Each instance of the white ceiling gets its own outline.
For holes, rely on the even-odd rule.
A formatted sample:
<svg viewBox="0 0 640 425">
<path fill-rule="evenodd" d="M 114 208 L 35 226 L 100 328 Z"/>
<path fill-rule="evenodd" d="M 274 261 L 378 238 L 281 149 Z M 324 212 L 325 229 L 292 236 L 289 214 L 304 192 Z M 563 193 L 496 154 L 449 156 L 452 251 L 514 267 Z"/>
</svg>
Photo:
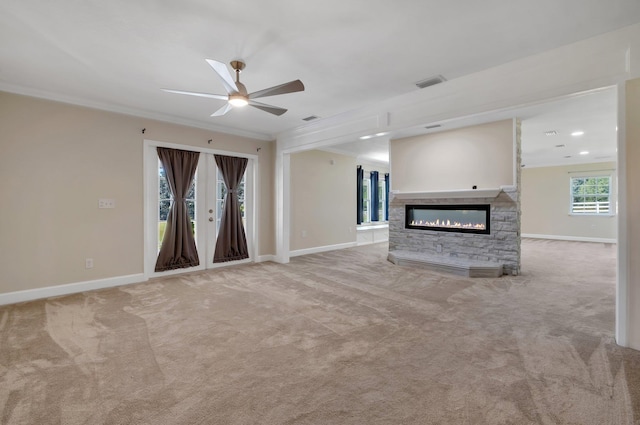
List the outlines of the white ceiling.
<svg viewBox="0 0 640 425">
<path fill-rule="evenodd" d="M 366 140 L 360 140 L 333 146 L 327 150 L 353 156 L 364 161 L 388 162 L 389 140 L 448 130 L 491 121 L 516 117 L 521 118 L 522 164 L 527 167 L 533 167 L 616 161 L 617 143 L 617 94 L 615 88 L 610 87 L 535 105 L 487 114 L 469 119 L 461 119 L 443 123 L 438 128 L 429 130 L 424 127 L 406 129 L 380 137 Z M 573 137 L 571 133 L 582 130 L 583 135 Z M 545 134 L 554 130 L 557 134 L 550 136 Z M 589 152 L 584 155 L 579 152 Z"/>
<path fill-rule="evenodd" d="M 389 160 L 389 137 L 377 137 L 366 140 L 358 140 L 351 142 L 335 145 L 322 149 L 330 152 L 334 152 L 350 156 L 356 157 L 358 160 L 372 162 L 376 162 L 388 164 Z"/>
<path fill-rule="evenodd" d="M 267 139 L 283 131 L 306 123 L 301 119 L 311 115 L 328 117 L 415 90 L 416 81 L 440 74 L 449 80 L 506 62 L 640 22 L 639 0 L 540 0 L 536 1 L 490 0 L 480 2 L 473 0 L 446 1 L 326 0 L 319 2 L 244 0 L 219 0 L 143 1 L 2 0 L 0 10 L 0 90 L 28 94 Z M 204 58 L 226 62 L 240 58 L 248 64 L 241 77 L 250 92 L 300 78 L 307 88 L 302 92 L 260 99 L 267 103 L 290 109 L 280 118 L 253 108 L 233 110 L 224 117 L 209 117 L 221 105 L 221 101 L 164 93 L 160 87 L 223 94 L 224 89 Z"/>
<path fill-rule="evenodd" d="M 523 165 L 529 167 L 596 162 L 616 161 L 617 143 L 617 94 L 614 87 L 541 105 L 522 112 L 522 149 Z M 550 131 L 556 131 L 557 135 L 545 135 Z M 582 132 L 585 134 L 572 136 L 573 132 Z"/>
</svg>

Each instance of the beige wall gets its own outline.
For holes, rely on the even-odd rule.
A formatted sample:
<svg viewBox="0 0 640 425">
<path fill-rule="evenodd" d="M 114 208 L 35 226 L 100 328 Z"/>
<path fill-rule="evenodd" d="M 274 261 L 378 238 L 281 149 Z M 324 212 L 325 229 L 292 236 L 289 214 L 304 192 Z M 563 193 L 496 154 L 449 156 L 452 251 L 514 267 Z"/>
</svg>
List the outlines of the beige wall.
<svg viewBox="0 0 640 425">
<path fill-rule="evenodd" d="M 215 133 L 209 131 L 0 92 L 0 197 L 2 204 L 0 211 L 0 293 L 39 288 L 48 286 L 143 273 L 143 140 L 147 139 L 259 155 L 259 254 L 274 254 L 274 238 L 273 191 L 274 171 L 274 143 Z M 97 209 L 98 198 L 112 198 L 116 200 L 116 209 Z M 94 259 L 94 268 L 86 269 L 84 260 L 89 257 Z"/>
<path fill-rule="evenodd" d="M 471 189 L 475 185 L 480 189 L 514 185 L 514 129 L 513 120 L 505 120 L 496 122 L 437 133 L 390 141 L 391 190 L 405 192 Z"/>
<path fill-rule="evenodd" d="M 389 166 L 381 163 L 364 161 L 360 160 L 356 160 L 356 164 L 362 166 L 365 172 L 378 171 L 379 173 L 379 180 L 383 180 L 385 173 L 389 173 Z"/>
<path fill-rule="evenodd" d="M 626 104 L 625 122 L 626 132 L 624 167 L 626 171 L 626 207 L 623 214 L 626 214 L 626 229 L 622 229 L 626 235 L 627 251 L 627 262 L 625 271 L 627 278 L 627 307 L 628 317 L 627 330 L 629 346 L 636 349 L 640 349 L 640 166 L 640 119 L 640 78 L 626 82 L 625 90 Z"/>
<path fill-rule="evenodd" d="M 291 180 L 291 222 L 290 245 L 291 251 L 356 242 L 356 160 L 352 157 L 314 150 L 291 154 L 290 170 Z"/>
<path fill-rule="evenodd" d="M 612 182 L 612 193 L 616 191 L 615 184 L 616 166 L 614 162 L 603 163 L 585 164 L 566 166 L 528 168 L 522 169 L 522 186 L 521 199 L 522 203 L 521 228 L 522 234 L 527 234 L 602 239 L 615 239 L 617 232 L 617 216 L 580 216 L 570 215 L 570 177 L 583 175 L 590 172 L 598 173 L 602 171 L 611 173 L 613 177 Z M 611 199 L 615 204 L 615 195 Z"/>
</svg>

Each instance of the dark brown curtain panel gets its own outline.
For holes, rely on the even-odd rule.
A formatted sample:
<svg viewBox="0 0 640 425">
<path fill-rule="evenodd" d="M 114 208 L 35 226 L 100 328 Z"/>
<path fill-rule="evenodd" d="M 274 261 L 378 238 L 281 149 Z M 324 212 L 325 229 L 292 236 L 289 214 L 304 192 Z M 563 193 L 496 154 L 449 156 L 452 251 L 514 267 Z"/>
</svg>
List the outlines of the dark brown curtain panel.
<svg viewBox="0 0 640 425">
<path fill-rule="evenodd" d="M 228 156 L 215 155 L 215 161 L 222 175 L 227 188 L 227 192 L 221 219 L 218 237 L 217 237 L 214 255 L 214 263 L 233 261 L 249 258 L 248 250 L 245 232 L 242 220 L 238 195 L 238 188 L 248 164 L 248 159 Z"/>
<path fill-rule="evenodd" d="M 185 197 L 193 181 L 198 163 L 199 153 L 195 152 L 158 147 L 157 152 L 165 171 L 167 180 L 173 199 L 168 213 L 165 231 L 155 268 L 155 272 L 191 267 L 199 265 L 198 256 L 191 221 L 189 217 Z"/>
</svg>

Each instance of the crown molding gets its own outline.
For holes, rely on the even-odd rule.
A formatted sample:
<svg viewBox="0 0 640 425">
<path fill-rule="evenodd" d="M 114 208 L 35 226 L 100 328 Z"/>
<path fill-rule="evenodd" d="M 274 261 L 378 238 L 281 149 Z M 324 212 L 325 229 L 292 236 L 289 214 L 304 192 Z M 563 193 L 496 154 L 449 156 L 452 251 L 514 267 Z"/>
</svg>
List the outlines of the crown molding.
<svg viewBox="0 0 640 425">
<path fill-rule="evenodd" d="M 151 112 L 102 102 L 98 102 L 86 99 L 20 86 L 0 82 L 0 91 L 63 103 L 94 109 L 165 122 L 175 124 L 207 130 L 232 135 L 266 141 L 275 141 L 275 136 L 268 134 L 255 132 L 217 125 L 196 120 L 192 120 L 169 115 Z"/>
</svg>

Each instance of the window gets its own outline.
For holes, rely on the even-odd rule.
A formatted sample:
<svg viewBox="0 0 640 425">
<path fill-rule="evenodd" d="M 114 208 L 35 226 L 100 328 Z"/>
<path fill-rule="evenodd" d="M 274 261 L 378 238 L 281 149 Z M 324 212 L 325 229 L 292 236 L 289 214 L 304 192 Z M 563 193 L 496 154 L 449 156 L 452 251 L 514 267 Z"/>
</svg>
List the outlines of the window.
<svg viewBox="0 0 640 425">
<path fill-rule="evenodd" d="M 388 221 L 388 215 L 389 199 L 388 192 L 389 176 L 387 172 L 381 176 L 379 171 L 367 171 L 366 174 L 361 166 L 357 166 L 357 202 L 358 216 L 357 214 L 358 225 L 372 223 Z"/>
<path fill-rule="evenodd" d="M 369 223 L 371 220 L 371 200 L 370 181 L 369 177 L 363 180 L 363 189 L 362 193 L 363 201 L 363 223 Z"/>
<path fill-rule="evenodd" d="M 571 214 L 584 215 L 612 215 L 611 196 L 611 176 L 590 176 L 588 177 L 571 177 L 570 181 L 571 189 Z"/>
<path fill-rule="evenodd" d="M 379 213 L 378 216 L 381 221 L 388 221 L 385 213 L 386 193 L 386 184 L 384 179 L 379 180 L 378 199 L 379 200 L 378 205 L 378 209 Z"/>
</svg>

